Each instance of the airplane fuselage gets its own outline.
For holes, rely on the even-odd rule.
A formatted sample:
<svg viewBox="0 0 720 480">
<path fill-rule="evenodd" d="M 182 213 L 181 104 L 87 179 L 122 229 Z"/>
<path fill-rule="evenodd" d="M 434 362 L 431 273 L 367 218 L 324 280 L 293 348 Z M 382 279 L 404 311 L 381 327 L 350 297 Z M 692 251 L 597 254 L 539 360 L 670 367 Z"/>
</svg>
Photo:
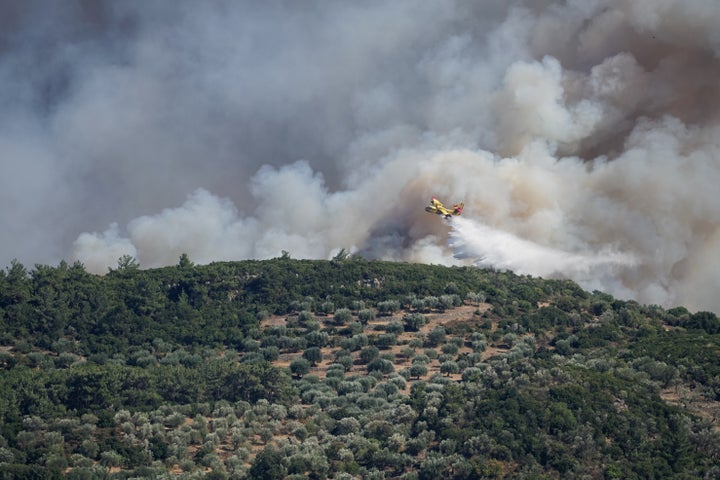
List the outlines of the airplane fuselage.
<svg viewBox="0 0 720 480">
<path fill-rule="evenodd" d="M 441 215 L 447 218 L 456 215 L 461 215 L 464 204 L 462 202 L 458 204 L 454 205 L 452 209 L 445 207 L 436 197 L 432 197 L 430 205 L 425 208 L 425 212 Z"/>
</svg>

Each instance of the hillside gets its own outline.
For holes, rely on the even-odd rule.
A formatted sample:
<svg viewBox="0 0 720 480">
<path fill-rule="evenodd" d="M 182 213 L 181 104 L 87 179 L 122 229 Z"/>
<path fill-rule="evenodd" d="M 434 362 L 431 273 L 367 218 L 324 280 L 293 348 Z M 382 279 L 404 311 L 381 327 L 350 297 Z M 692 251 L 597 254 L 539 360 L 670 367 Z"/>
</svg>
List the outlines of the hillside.
<svg viewBox="0 0 720 480">
<path fill-rule="evenodd" d="M 0 273 L 0 467 L 3 478 L 628 478 L 717 478 L 720 474 L 720 321 L 713 313 L 661 308 L 618 300 L 600 292 L 585 292 L 572 282 L 540 279 L 489 270 L 367 261 L 340 255 L 332 261 L 301 261 L 285 257 L 267 261 L 226 262 L 196 267 L 184 255 L 177 266 L 144 271 L 128 258 L 105 276 L 89 275 L 81 265 L 37 266 L 31 271 L 16 262 Z"/>
</svg>

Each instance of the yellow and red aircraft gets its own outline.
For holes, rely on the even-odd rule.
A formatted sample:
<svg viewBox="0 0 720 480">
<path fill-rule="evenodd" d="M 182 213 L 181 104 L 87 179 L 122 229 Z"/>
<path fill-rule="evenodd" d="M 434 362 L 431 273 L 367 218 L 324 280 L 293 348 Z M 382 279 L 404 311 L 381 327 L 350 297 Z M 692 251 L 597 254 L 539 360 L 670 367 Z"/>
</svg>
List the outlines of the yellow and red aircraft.
<svg viewBox="0 0 720 480">
<path fill-rule="evenodd" d="M 445 218 L 449 218 L 452 216 L 457 216 L 461 215 L 464 205 L 463 201 L 457 204 L 455 204 L 452 209 L 445 207 L 434 195 L 431 199 L 430 205 L 425 208 L 425 212 L 433 213 L 444 216 Z"/>
</svg>

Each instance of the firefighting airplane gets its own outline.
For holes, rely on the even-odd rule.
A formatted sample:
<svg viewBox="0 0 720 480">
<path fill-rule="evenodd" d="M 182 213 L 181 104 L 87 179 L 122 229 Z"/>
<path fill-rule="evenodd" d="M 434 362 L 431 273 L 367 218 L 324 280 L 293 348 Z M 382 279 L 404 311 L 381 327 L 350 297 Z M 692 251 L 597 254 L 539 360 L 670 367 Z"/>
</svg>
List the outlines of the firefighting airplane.
<svg viewBox="0 0 720 480">
<path fill-rule="evenodd" d="M 462 214 L 464 203 L 462 202 L 453 206 L 452 209 L 445 207 L 434 195 L 431 199 L 430 205 L 425 208 L 425 212 L 433 213 L 444 216 L 446 218 L 450 218 L 453 216 L 458 216 Z"/>
</svg>

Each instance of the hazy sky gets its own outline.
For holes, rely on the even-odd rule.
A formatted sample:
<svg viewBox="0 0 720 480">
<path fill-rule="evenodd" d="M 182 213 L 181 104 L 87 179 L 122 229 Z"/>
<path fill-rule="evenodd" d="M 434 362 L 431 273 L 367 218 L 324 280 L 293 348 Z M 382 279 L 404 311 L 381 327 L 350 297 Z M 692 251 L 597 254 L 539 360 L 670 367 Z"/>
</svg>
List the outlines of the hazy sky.
<svg viewBox="0 0 720 480">
<path fill-rule="evenodd" d="M 277 257 L 284 249 L 296 258 L 330 258 L 342 247 L 367 257 L 448 264 L 473 261 L 540 275 L 566 276 L 617 295 L 650 303 L 720 310 L 720 188 L 720 7 L 716 0 L 338 1 L 70 1 L 0 0 L 0 265 L 15 258 L 28 265 L 80 259 L 91 272 L 105 272 L 122 254 L 133 254 L 144 268 L 176 263 L 184 251 L 196 262 Z M 454 226 L 422 211 L 433 193 L 448 203 L 465 200 L 464 223 Z M 579 259 L 587 260 L 588 269 L 577 269 Z"/>
</svg>

